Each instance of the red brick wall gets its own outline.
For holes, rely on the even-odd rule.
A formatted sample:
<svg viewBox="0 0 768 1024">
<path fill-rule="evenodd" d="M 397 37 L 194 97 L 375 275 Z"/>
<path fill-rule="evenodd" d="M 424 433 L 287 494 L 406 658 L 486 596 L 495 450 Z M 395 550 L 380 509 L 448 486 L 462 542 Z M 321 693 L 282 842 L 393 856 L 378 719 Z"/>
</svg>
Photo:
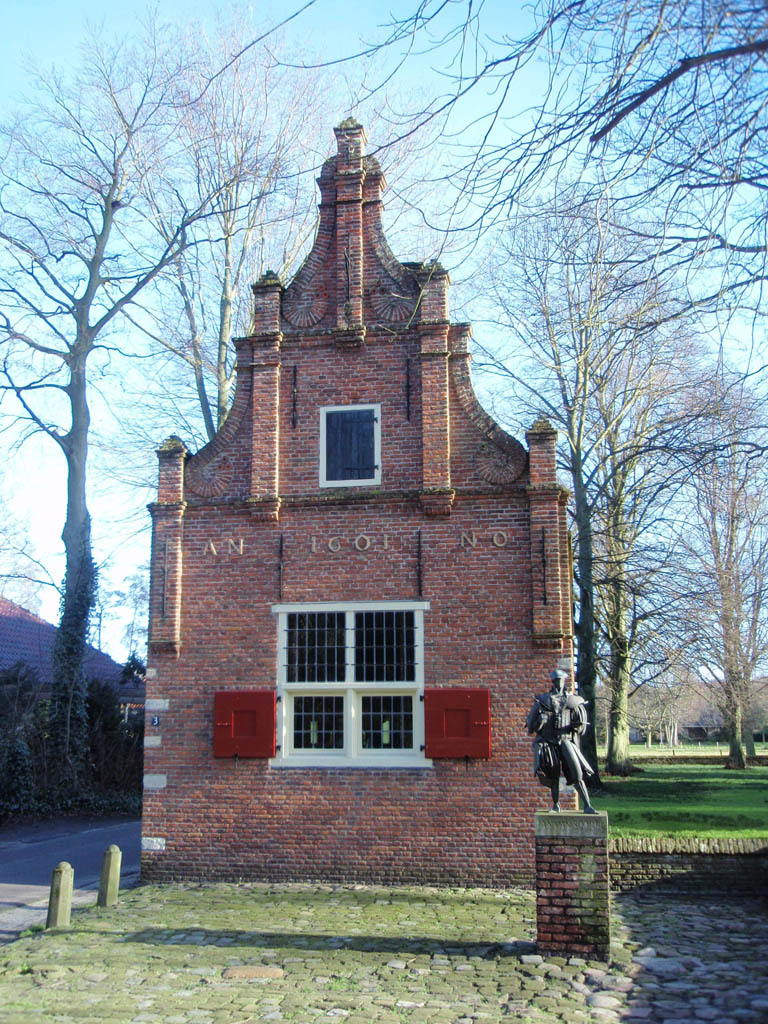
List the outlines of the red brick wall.
<svg viewBox="0 0 768 1024">
<path fill-rule="evenodd" d="M 537 814 L 535 824 L 536 844 L 537 948 L 543 954 L 578 954 L 589 957 L 607 958 L 610 950 L 610 882 L 607 817 L 603 814 L 585 816 L 571 813 L 552 814 Z"/>
<path fill-rule="evenodd" d="M 147 727 L 143 870 L 145 877 L 371 880 L 498 884 L 533 881 L 533 813 L 550 799 L 533 778 L 531 745 L 523 726 L 534 693 L 547 688 L 549 672 L 570 655 L 570 592 L 563 502 L 554 478 L 554 452 L 548 435 L 537 458 L 538 490 L 532 493 L 526 450 L 494 424 L 478 405 L 468 380 L 467 327 L 447 324 L 447 276 L 441 267 L 403 267 L 394 260 L 379 229 L 381 172 L 373 161 L 342 181 L 332 160 L 321 175 L 324 206 L 315 249 L 285 292 L 267 277 L 255 289 L 254 337 L 238 340 L 238 387 L 233 409 L 218 437 L 193 457 L 175 442 L 161 450 L 161 486 L 154 519 Z M 434 760 L 430 768 L 277 768 L 260 759 L 227 760 L 213 757 L 213 696 L 215 691 L 276 688 L 277 602 L 429 600 L 424 616 L 424 685 L 491 689 L 491 760 Z M 382 476 L 378 487 L 320 488 L 318 475 L 320 412 L 324 405 L 381 404 Z M 532 558 L 531 508 L 550 527 L 547 568 Z M 354 256 L 351 317 L 344 265 L 336 256 L 345 249 Z M 347 121 L 337 132 L 343 151 L 358 129 Z M 333 210 L 334 197 L 361 210 Z M 542 620 L 541 588 L 549 596 Z"/>
<path fill-rule="evenodd" d="M 321 335 L 285 340 L 283 347 L 283 367 L 280 391 L 280 427 L 282 442 L 280 484 L 281 494 L 286 498 L 318 492 L 320 420 L 319 409 L 323 406 L 382 403 L 382 491 L 417 491 L 421 485 L 421 419 L 418 399 L 419 375 L 417 342 L 411 338 L 396 342 L 369 329 L 364 347 L 350 351 L 341 350 L 333 339 Z M 411 420 L 406 419 L 406 360 L 411 357 Z M 292 425 L 294 409 L 294 365 L 296 369 L 295 429 Z"/>
</svg>

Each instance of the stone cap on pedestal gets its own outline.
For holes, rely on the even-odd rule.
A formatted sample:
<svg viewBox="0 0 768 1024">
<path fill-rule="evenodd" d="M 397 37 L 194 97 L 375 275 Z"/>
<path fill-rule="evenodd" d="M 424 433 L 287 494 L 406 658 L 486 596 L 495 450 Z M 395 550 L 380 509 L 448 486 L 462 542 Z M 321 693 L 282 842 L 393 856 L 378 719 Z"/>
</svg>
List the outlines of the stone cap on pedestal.
<svg viewBox="0 0 768 1024">
<path fill-rule="evenodd" d="M 535 838 L 572 839 L 601 839 L 607 841 L 608 835 L 608 814 L 602 810 L 596 814 L 585 814 L 581 812 L 550 812 L 535 812 Z"/>
</svg>

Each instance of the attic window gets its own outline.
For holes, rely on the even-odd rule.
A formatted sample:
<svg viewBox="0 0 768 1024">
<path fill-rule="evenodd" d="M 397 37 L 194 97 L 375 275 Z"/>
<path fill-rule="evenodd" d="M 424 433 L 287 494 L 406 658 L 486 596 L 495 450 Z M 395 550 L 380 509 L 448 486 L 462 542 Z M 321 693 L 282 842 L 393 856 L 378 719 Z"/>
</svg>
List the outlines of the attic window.
<svg viewBox="0 0 768 1024">
<path fill-rule="evenodd" d="M 380 484 L 381 480 L 380 460 L 381 456 L 380 405 L 369 405 L 320 408 L 320 486 L 333 487 L 343 487 Z"/>
</svg>

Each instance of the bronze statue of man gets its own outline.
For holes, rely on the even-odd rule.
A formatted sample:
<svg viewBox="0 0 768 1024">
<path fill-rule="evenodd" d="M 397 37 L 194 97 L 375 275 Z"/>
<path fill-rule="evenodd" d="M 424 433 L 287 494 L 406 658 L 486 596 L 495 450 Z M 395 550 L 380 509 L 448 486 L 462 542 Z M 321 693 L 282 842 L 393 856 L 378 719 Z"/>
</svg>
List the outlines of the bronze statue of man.
<svg viewBox="0 0 768 1024">
<path fill-rule="evenodd" d="M 564 777 L 567 785 L 574 786 L 582 799 L 584 813 L 598 813 L 591 804 L 584 779 L 593 774 L 591 767 L 580 751 L 578 738 L 585 732 L 587 726 L 586 705 L 582 698 L 565 690 L 568 673 L 562 670 L 556 670 L 551 673 L 552 686 L 549 692 L 536 697 L 526 722 L 528 733 L 536 736 L 533 744 L 534 752 L 534 773 L 541 783 L 551 789 L 554 812 L 560 812 L 560 778 Z"/>
</svg>

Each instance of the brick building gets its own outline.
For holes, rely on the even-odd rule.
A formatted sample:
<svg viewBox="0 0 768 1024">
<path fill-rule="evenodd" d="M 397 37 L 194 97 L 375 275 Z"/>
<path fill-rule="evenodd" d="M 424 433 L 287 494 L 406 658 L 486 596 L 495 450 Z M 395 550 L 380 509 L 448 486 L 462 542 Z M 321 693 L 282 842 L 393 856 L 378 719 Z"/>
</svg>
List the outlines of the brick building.
<svg viewBox="0 0 768 1024">
<path fill-rule="evenodd" d="M 144 878 L 307 879 L 506 884 L 533 878 L 533 810 L 548 806 L 548 792 L 534 783 L 530 742 L 522 727 L 534 693 L 548 688 L 548 672 L 571 659 L 570 570 L 564 492 L 555 481 L 555 433 L 546 421 L 533 424 L 525 447 L 507 434 L 478 406 L 469 374 L 469 326 L 448 321 L 448 276 L 439 264 L 399 264 L 381 230 L 383 174 L 376 159 L 365 156 L 362 126 L 349 119 L 336 129 L 338 152 L 321 170 L 319 227 L 313 249 L 288 287 L 268 273 L 254 287 L 253 334 L 236 341 L 238 377 L 233 407 L 219 434 L 194 456 L 174 437 L 159 449 L 159 495 L 154 505 L 143 840 Z"/>
</svg>

